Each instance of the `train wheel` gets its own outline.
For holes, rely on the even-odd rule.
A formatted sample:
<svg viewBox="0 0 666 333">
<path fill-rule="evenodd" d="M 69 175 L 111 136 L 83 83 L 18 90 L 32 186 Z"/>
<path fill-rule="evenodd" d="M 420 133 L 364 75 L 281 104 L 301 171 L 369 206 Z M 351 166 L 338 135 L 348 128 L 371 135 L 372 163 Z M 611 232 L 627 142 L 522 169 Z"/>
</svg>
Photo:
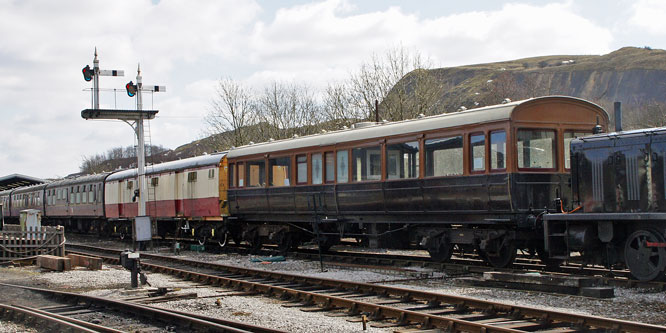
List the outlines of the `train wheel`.
<svg viewBox="0 0 666 333">
<path fill-rule="evenodd" d="M 659 280 L 664 278 L 664 269 L 666 266 L 666 249 L 661 247 L 648 247 L 646 242 L 664 242 L 664 238 L 657 233 L 649 230 L 637 230 L 628 237 L 625 246 L 624 252 L 626 264 L 630 271 L 632 276 L 638 280 L 645 281 Z"/>
<path fill-rule="evenodd" d="M 486 262 L 492 266 L 496 268 L 503 268 L 507 267 L 511 265 L 515 259 L 517 252 L 516 246 L 514 242 L 505 240 L 500 247 L 500 249 L 495 253 L 490 253 L 482 250 L 480 251 L 481 255 Z"/>
<path fill-rule="evenodd" d="M 228 244 L 229 237 L 229 233 L 225 230 L 224 231 L 220 230 L 223 232 L 221 232 L 216 235 L 217 239 L 217 242 L 220 247 L 223 248 Z"/>
<path fill-rule="evenodd" d="M 288 232 L 282 232 L 279 238 L 278 239 L 278 252 L 282 255 L 286 254 L 287 252 L 293 248 L 293 244 L 294 242 L 292 233 Z"/>
<path fill-rule="evenodd" d="M 445 237 L 440 237 L 440 239 L 436 246 L 432 247 L 428 247 L 427 251 L 432 259 L 438 262 L 444 262 L 448 261 L 451 257 L 453 253 L 454 245 L 449 242 Z"/>
<path fill-rule="evenodd" d="M 253 254 L 257 254 L 262 247 L 262 244 L 261 237 L 258 232 L 255 231 L 251 236 L 249 241 L 250 245 L 250 252 Z"/>
</svg>

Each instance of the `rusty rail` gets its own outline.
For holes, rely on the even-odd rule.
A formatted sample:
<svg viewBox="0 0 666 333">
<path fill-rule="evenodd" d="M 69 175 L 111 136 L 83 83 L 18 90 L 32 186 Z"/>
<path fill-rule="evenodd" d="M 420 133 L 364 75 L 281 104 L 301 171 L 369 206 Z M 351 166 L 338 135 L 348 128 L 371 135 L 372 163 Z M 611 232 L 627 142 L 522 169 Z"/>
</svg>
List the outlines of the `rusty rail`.
<svg viewBox="0 0 666 333">
<path fill-rule="evenodd" d="M 195 331 L 210 332 L 219 332 L 242 333 L 254 332 L 267 333 L 285 333 L 282 331 L 228 320 L 208 318 L 183 312 L 174 311 L 123 301 L 99 297 L 32 287 L 0 283 L 1 286 L 16 288 L 20 288 L 52 296 L 62 300 L 66 300 L 66 303 L 83 304 L 90 306 L 94 305 L 103 308 L 108 308 L 124 313 L 141 316 L 150 320 L 155 320 L 175 325 L 182 328 Z M 66 319 L 59 318 L 60 321 L 66 321 Z M 93 329 L 92 332 L 98 332 Z"/>
<path fill-rule="evenodd" d="M 419 325 L 424 328 L 440 328 L 452 331 L 487 332 L 522 332 L 563 326 L 575 330 L 603 329 L 621 332 L 665 332 L 666 327 L 628 321 L 545 310 L 423 291 L 364 283 L 313 277 L 266 271 L 142 253 L 142 268 L 152 271 L 171 274 L 189 280 L 271 296 L 291 299 L 307 306 L 318 306 L 327 310 L 345 309 L 352 315 L 363 313 L 369 314 L 375 319 L 391 319 L 400 325 Z M 384 301 L 372 303 L 357 299 L 358 295 L 380 295 L 384 297 Z M 152 261 L 164 262 L 211 270 L 207 273 L 156 263 Z M 421 305 L 405 309 L 387 305 L 392 302 L 397 303 L 417 303 Z M 335 296 L 341 292 L 351 293 L 356 296 L 347 297 Z M 117 254 L 119 250 L 100 249 L 106 253 Z M 106 261 L 117 262 L 118 258 L 105 256 Z M 90 251 L 95 251 L 99 248 L 84 246 Z M 321 289 L 320 293 L 311 289 Z"/>
</svg>

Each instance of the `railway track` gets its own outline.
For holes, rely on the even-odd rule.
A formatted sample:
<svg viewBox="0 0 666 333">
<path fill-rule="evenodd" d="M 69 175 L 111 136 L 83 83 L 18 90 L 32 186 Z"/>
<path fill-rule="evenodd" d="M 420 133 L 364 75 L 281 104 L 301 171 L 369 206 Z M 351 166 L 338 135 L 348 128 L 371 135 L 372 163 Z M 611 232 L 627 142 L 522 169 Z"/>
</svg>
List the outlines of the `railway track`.
<svg viewBox="0 0 666 333">
<path fill-rule="evenodd" d="M 451 275 L 480 274 L 490 271 L 495 271 L 515 273 L 536 272 L 594 277 L 604 286 L 647 289 L 659 291 L 666 291 L 666 281 L 639 281 L 631 278 L 628 270 L 610 270 L 606 268 L 595 266 L 586 266 L 575 264 L 565 264 L 554 267 L 545 266 L 537 259 L 521 256 L 508 268 L 496 268 L 488 266 L 482 260 L 472 256 L 461 257 L 455 256 L 446 262 L 438 262 L 427 256 L 396 254 L 390 254 L 371 252 L 360 252 L 352 248 L 335 251 L 329 251 L 322 253 L 322 259 L 326 264 L 382 271 L 384 266 L 391 270 L 402 270 L 410 267 L 429 268 L 435 271 L 446 272 Z M 299 248 L 282 254 L 275 246 L 265 245 L 257 254 L 266 256 L 283 254 L 293 258 L 314 261 L 319 260 L 319 252 L 315 249 Z M 220 248 L 219 251 L 243 254 L 248 254 L 252 252 L 250 248 L 244 244 L 238 245 L 227 244 L 224 248 Z M 198 242 L 187 239 L 178 239 L 177 242 L 198 244 Z M 174 238 L 161 243 L 168 246 L 172 245 Z M 213 242 L 209 242 L 205 245 L 218 246 Z"/>
<path fill-rule="evenodd" d="M 630 332 L 666 332 L 666 327 L 627 321 L 538 309 L 486 301 L 470 298 L 388 286 L 313 277 L 251 269 L 151 254 L 142 253 L 141 266 L 143 270 L 169 274 L 188 280 L 242 291 L 249 294 L 261 294 L 282 299 L 290 306 L 301 307 L 306 311 L 329 311 L 338 316 L 349 316 L 359 321 L 367 317 L 376 327 L 397 327 L 403 329 L 427 329 L 436 328 L 454 332 L 576 332 L 603 331 Z M 69 251 L 89 255 L 96 255 L 111 263 L 118 263 L 120 250 L 106 249 L 80 245 L 69 245 Z"/>
<path fill-rule="evenodd" d="M 57 332 L 122 332 L 126 331 L 93 323 L 77 318 L 77 316 L 95 317 L 99 318 L 106 314 L 115 316 L 119 314 L 140 320 L 149 326 L 154 325 L 178 332 L 188 332 L 192 331 L 242 333 L 252 332 L 269 333 L 282 333 L 284 332 L 263 327 L 165 309 L 124 301 L 40 288 L 0 283 L 0 286 L 10 288 L 20 288 L 43 294 L 58 301 L 59 305 L 50 306 L 41 308 L 34 308 L 18 305 L 0 304 L 0 318 L 13 321 L 23 321 L 30 326 L 37 327 L 42 331 Z"/>
</svg>

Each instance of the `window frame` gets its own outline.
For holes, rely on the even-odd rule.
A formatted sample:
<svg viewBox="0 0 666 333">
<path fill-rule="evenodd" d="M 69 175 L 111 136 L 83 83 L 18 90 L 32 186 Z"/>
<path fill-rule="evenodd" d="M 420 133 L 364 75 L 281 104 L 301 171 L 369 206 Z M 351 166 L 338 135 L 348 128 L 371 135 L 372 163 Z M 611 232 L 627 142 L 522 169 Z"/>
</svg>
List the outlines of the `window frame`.
<svg viewBox="0 0 666 333">
<path fill-rule="evenodd" d="M 519 171 L 534 172 L 555 172 L 558 170 L 559 160 L 559 149 L 558 147 L 560 142 L 559 137 L 558 129 L 554 127 L 532 127 L 520 126 L 515 128 L 514 134 L 515 132 L 514 140 L 515 144 L 512 149 L 515 156 L 514 158 L 515 164 L 515 169 Z M 519 137 L 518 132 L 522 130 L 541 131 L 549 131 L 554 133 L 553 150 L 553 168 L 530 168 L 520 167 L 518 157 L 519 159 L 518 146 Z"/>
<path fill-rule="evenodd" d="M 466 147 L 467 144 L 465 139 L 466 133 L 459 131 L 448 133 L 437 133 L 433 135 L 426 135 L 422 140 L 422 153 L 423 157 L 421 161 L 423 165 L 422 170 L 423 168 L 423 179 L 444 178 L 459 177 L 467 175 L 466 167 L 468 163 L 466 157 L 467 156 Z M 461 154 L 460 158 L 462 162 L 460 173 L 451 175 L 438 175 L 428 176 L 427 170 L 426 151 L 427 150 L 426 145 L 428 140 L 433 140 L 454 138 L 455 137 L 460 137 L 462 145 L 460 148 Z"/>
<path fill-rule="evenodd" d="M 269 156 L 266 162 L 267 182 L 267 186 L 273 188 L 279 188 L 290 187 L 294 185 L 292 181 L 293 177 L 293 159 L 291 155 L 287 155 L 281 154 L 282 155 Z M 273 177 L 271 160 L 281 159 L 285 159 L 285 158 L 289 160 L 289 163 L 287 173 L 287 178 L 289 182 L 289 185 L 272 185 L 273 181 Z"/>
<path fill-rule="evenodd" d="M 488 135 L 486 135 L 486 132 L 471 132 L 467 134 L 468 148 L 468 156 L 469 174 L 474 175 L 485 174 L 488 169 Z M 474 146 L 472 142 L 472 138 L 477 136 L 483 136 L 483 155 L 483 169 L 474 169 Z"/>
<path fill-rule="evenodd" d="M 387 139 L 386 143 L 383 146 L 383 153 L 384 157 L 383 164 L 383 181 L 405 181 L 418 179 L 422 179 L 422 172 L 424 160 L 424 154 L 423 145 L 424 139 L 421 137 L 417 137 L 412 136 L 408 137 Z M 392 145 L 407 143 L 411 143 L 416 141 L 418 152 L 416 158 L 417 163 L 416 170 L 416 177 L 395 178 L 391 179 L 389 177 L 389 165 L 388 161 L 389 157 L 389 146 Z"/>
<path fill-rule="evenodd" d="M 488 169 L 490 173 L 499 173 L 506 172 L 509 159 L 508 154 L 509 156 L 509 140 L 508 131 L 504 128 L 500 128 L 502 129 L 497 129 L 489 130 L 487 135 L 488 139 L 488 156 L 491 158 L 488 158 L 489 169 Z M 505 137 L 504 138 L 504 168 L 493 168 L 492 161 L 492 137 L 493 133 L 497 133 L 500 132 L 504 132 Z"/>
<path fill-rule="evenodd" d="M 305 153 L 306 154 L 295 154 L 294 158 L 295 162 L 295 184 L 298 185 L 305 185 L 309 184 L 309 170 L 310 158 L 309 154 Z M 305 164 L 305 181 L 300 181 L 299 175 L 300 175 L 299 171 L 300 167 L 299 169 L 300 164 Z M 299 162 L 299 157 L 305 157 L 305 161 L 303 162 Z"/>
<path fill-rule="evenodd" d="M 384 167 L 385 144 L 382 140 L 381 142 L 375 141 L 364 144 L 363 145 L 353 146 L 347 150 L 350 152 L 348 157 L 350 170 L 349 175 L 350 180 L 349 183 L 359 183 L 376 182 L 380 182 L 384 181 L 384 173 L 385 165 Z M 379 159 L 380 167 L 379 174 L 379 179 L 366 179 L 356 180 L 354 176 L 355 168 L 354 150 L 359 149 L 376 148 L 377 146 L 379 149 Z"/>
<path fill-rule="evenodd" d="M 562 156 L 562 164 L 565 171 L 570 171 L 571 169 L 571 160 L 570 162 L 569 160 L 570 164 L 568 168 L 566 164 L 567 158 L 567 153 L 566 155 L 567 150 L 569 150 L 569 154 L 571 149 L 567 149 L 567 146 L 565 142 L 567 133 L 585 133 L 584 137 L 585 136 L 589 135 L 593 135 L 592 131 L 580 129 L 562 129 L 561 134 L 562 132 L 562 149 L 563 147 Z M 572 140 L 577 138 L 578 137 L 573 136 Z"/>
</svg>

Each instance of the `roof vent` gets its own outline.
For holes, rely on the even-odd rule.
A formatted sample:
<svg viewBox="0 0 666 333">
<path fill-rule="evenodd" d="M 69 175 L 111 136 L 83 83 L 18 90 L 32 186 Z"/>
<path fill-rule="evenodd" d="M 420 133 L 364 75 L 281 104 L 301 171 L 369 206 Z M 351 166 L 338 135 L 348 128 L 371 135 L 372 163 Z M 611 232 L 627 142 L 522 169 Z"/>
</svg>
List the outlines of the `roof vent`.
<svg viewBox="0 0 666 333">
<path fill-rule="evenodd" d="M 460 106 L 458 109 L 458 111 L 465 111 L 468 109 L 464 106 Z"/>
<path fill-rule="evenodd" d="M 375 124 L 376 123 L 367 121 L 365 122 L 360 122 L 353 125 L 353 128 L 357 129 L 362 128 L 369 127 L 375 125 Z"/>
<path fill-rule="evenodd" d="M 511 99 L 507 98 L 505 98 L 502 102 L 502 104 L 506 104 L 511 102 Z"/>
<path fill-rule="evenodd" d="M 293 138 L 297 138 L 300 136 L 298 134 L 294 134 L 293 137 Z"/>
<path fill-rule="evenodd" d="M 417 118 L 420 119 L 426 118 L 424 117 L 426 116 L 422 113 L 420 114 L 419 114 Z"/>
</svg>

